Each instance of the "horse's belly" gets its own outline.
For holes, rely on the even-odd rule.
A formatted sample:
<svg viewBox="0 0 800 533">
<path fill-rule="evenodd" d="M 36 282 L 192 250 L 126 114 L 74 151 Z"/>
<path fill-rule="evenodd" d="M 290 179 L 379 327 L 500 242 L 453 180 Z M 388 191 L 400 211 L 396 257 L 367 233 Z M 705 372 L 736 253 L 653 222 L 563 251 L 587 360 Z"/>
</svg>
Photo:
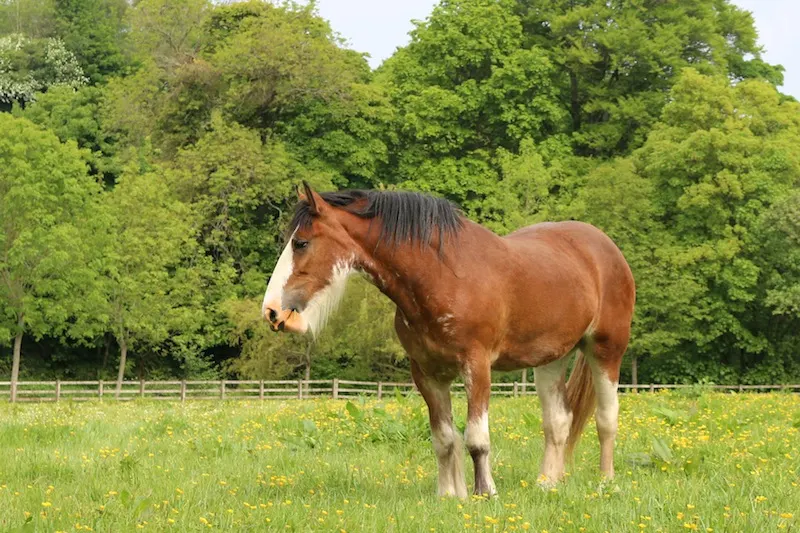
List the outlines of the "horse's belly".
<svg viewBox="0 0 800 533">
<path fill-rule="evenodd" d="M 493 362 L 492 368 L 499 371 L 509 371 L 545 365 L 562 357 L 571 351 L 581 339 L 567 339 L 555 337 L 544 337 L 532 342 L 503 347 L 498 353 L 496 358 Z"/>
</svg>

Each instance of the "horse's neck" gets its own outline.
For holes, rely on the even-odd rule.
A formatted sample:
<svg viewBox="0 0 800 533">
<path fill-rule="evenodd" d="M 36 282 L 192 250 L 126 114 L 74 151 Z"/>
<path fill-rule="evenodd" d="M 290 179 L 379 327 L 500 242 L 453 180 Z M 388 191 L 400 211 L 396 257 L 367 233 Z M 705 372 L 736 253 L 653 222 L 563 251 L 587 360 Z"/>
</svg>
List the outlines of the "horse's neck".
<svg viewBox="0 0 800 533">
<path fill-rule="evenodd" d="M 402 245 L 392 249 L 379 250 L 364 266 L 364 270 L 371 276 L 376 286 L 397 305 L 400 310 L 407 316 L 416 316 L 423 312 L 426 301 L 425 295 L 431 295 L 434 291 L 433 282 L 437 276 L 430 274 L 443 268 L 434 250 L 409 250 L 414 245 Z"/>
<path fill-rule="evenodd" d="M 437 241 L 422 249 L 418 243 L 406 243 L 394 247 L 384 244 L 376 246 L 376 242 L 369 240 L 363 243 L 363 248 L 369 256 L 360 267 L 371 276 L 376 286 L 394 302 L 406 317 L 424 316 L 437 311 L 433 308 L 442 308 L 442 298 L 453 298 L 452 292 L 442 288 L 456 289 L 461 281 L 459 272 L 470 267 L 469 263 L 479 259 L 472 247 L 463 247 L 465 237 L 471 242 L 475 242 L 474 225 L 465 221 L 465 226 L 458 235 L 449 237 L 440 253 Z M 483 236 L 483 228 L 478 227 L 479 237 L 497 237 L 487 231 L 487 235 Z"/>
</svg>

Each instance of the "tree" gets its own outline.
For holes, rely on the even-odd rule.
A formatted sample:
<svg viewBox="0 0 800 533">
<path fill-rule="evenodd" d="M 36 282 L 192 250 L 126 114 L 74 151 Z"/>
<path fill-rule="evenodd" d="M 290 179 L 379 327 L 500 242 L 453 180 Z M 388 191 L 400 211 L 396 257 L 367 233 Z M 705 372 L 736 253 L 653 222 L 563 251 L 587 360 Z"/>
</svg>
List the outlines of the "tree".
<svg viewBox="0 0 800 533">
<path fill-rule="evenodd" d="M 304 8 L 285 8 L 266 5 L 258 11 L 258 16 L 251 16 L 240 22 L 236 32 L 231 32 L 224 41 L 217 44 L 210 60 L 221 72 L 226 82 L 225 107 L 229 114 L 241 124 L 257 129 L 271 129 L 283 119 L 292 117 L 292 111 L 298 106 L 311 101 L 335 102 L 348 96 L 350 85 L 357 81 L 365 81 L 369 71 L 364 58 L 354 52 L 339 47 L 327 22 L 315 15 L 312 6 Z"/>
<path fill-rule="evenodd" d="M 258 133 L 236 124 L 226 124 L 220 115 L 212 121 L 211 130 L 194 145 L 179 152 L 174 163 L 171 187 L 197 213 L 200 230 L 199 238 L 202 246 L 217 262 L 232 265 L 247 284 L 243 289 L 250 294 L 261 292 L 263 281 L 277 253 L 280 240 L 279 235 L 289 211 L 288 199 L 295 200 L 294 187 L 305 174 L 303 169 L 291 156 L 280 141 L 263 142 Z M 324 188 L 331 188 L 330 182 L 322 177 L 310 177 L 315 183 Z"/>
<path fill-rule="evenodd" d="M 525 46 L 539 46 L 557 68 L 554 80 L 559 90 L 561 107 L 570 113 L 570 128 L 579 153 L 607 156 L 628 153 L 642 144 L 667 102 L 667 93 L 684 67 L 692 67 L 705 74 L 730 76 L 735 79 L 759 77 L 779 86 L 782 82 L 782 67 L 771 67 L 761 60 L 752 16 L 727 0 L 714 0 L 706 2 L 645 0 L 636 4 L 601 0 L 524 0 L 514 3 L 526 35 Z"/>
<path fill-rule="evenodd" d="M 122 176 L 112 191 L 105 194 L 110 237 L 106 251 L 107 272 L 104 278 L 107 303 L 108 326 L 121 349 L 116 392 L 119 396 L 124 377 L 129 348 L 156 346 L 166 340 L 171 333 L 178 331 L 188 333 L 199 326 L 199 320 L 183 320 L 200 310 L 192 308 L 197 298 L 192 296 L 192 291 L 200 291 L 199 287 L 179 287 L 180 282 L 188 279 L 180 270 L 187 268 L 196 248 L 195 231 L 190 211 L 187 206 L 176 200 L 163 178 L 155 173 L 140 174 L 129 172 Z"/>
<path fill-rule="evenodd" d="M 13 103 L 25 104 L 34 100 L 35 93 L 44 91 L 53 86 L 67 86 L 74 89 L 84 85 L 87 80 L 74 54 L 67 49 L 62 41 L 54 38 L 40 39 L 30 39 L 20 34 L 11 34 L 0 38 L 0 110 L 10 110 Z"/>
<path fill-rule="evenodd" d="M 136 3 L 129 13 L 131 36 L 136 54 L 143 62 L 153 62 L 158 68 L 170 73 L 176 68 L 193 60 L 202 48 L 204 39 L 203 25 L 208 15 L 209 7 L 207 0 L 179 0 L 175 1 L 159 0 L 143 0 Z"/>
<path fill-rule="evenodd" d="M 95 84 L 105 81 L 107 77 L 121 73 L 128 63 L 124 51 L 124 40 L 127 30 L 124 19 L 128 4 L 125 0 L 54 0 L 55 6 L 56 31 L 68 49 L 74 52 L 86 76 L 91 83 Z"/>
<path fill-rule="evenodd" d="M 515 153 L 524 139 L 540 143 L 561 132 L 566 130 L 566 116 L 559 106 L 557 90 L 552 82 L 555 67 L 540 48 L 524 46 L 523 27 L 513 10 L 514 1 L 462 0 L 439 4 L 428 20 L 413 31 L 411 44 L 399 51 L 381 67 L 376 80 L 389 86 L 399 119 L 396 123 L 396 140 L 391 151 L 391 165 L 396 167 L 394 181 L 408 187 L 446 195 L 463 207 L 470 216 L 482 221 L 495 221 L 503 218 L 503 214 L 494 212 L 493 198 L 504 195 L 505 186 L 500 183 L 496 158 L 500 149 Z"/>
<path fill-rule="evenodd" d="M 102 178 L 106 185 L 111 186 L 120 172 L 115 157 L 117 139 L 109 133 L 103 122 L 102 107 L 103 93 L 99 88 L 88 86 L 82 87 L 77 90 L 70 87 L 57 86 L 50 88 L 46 93 L 36 94 L 36 100 L 23 107 L 16 105 L 12 111 L 15 116 L 23 117 L 55 133 L 61 141 L 75 140 L 80 148 L 87 150 L 87 160 L 92 174 Z"/>
<path fill-rule="evenodd" d="M 652 187 L 655 229 L 649 271 L 656 281 L 636 316 L 649 325 L 641 337 L 651 339 L 647 351 L 654 355 L 653 368 L 655 379 L 675 379 L 758 382 L 787 380 L 785 369 L 794 356 L 786 347 L 787 331 L 764 319 L 774 314 L 766 290 L 775 279 L 773 263 L 765 262 L 764 257 L 775 259 L 774 238 L 763 238 L 762 222 L 775 203 L 781 203 L 800 183 L 800 160 L 794 147 L 800 140 L 800 106 L 795 102 L 783 101 L 775 89 L 765 82 L 747 80 L 732 86 L 726 78 L 703 75 L 692 69 L 686 69 L 671 92 L 671 101 L 664 109 L 661 120 L 642 147 L 633 154 L 635 172 Z M 654 341 L 666 342 L 660 349 Z"/>
<path fill-rule="evenodd" d="M 0 239 L 0 342 L 14 338 L 12 369 L 12 401 L 16 399 L 16 384 L 19 374 L 23 334 L 28 332 L 38 337 L 46 333 L 58 335 L 78 326 L 71 320 L 81 305 L 97 303 L 95 299 L 84 300 L 95 277 L 90 248 L 93 244 L 87 231 L 97 226 L 90 219 L 94 215 L 99 187 L 88 175 L 84 159 L 74 142 L 61 143 L 56 136 L 41 129 L 27 120 L 0 113 L 0 163 Z"/>
</svg>

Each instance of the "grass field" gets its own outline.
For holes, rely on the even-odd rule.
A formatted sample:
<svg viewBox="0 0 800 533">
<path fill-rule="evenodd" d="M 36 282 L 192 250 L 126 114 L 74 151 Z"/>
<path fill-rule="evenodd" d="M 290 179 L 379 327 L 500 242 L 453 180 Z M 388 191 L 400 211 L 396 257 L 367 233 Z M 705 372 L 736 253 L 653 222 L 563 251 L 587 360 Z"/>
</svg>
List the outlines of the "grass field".
<svg viewBox="0 0 800 533">
<path fill-rule="evenodd" d="M 493 499 L 445 500 L 435 497 L 436 467 L 429 440 L 425 407 L 417 396 L 367 403 L 328 400 L 251 403 L 71 403 L 0 406 L 0 531 L 204 531 L 211 529 L 246 531 L 520 531 L 797 531 L 800 527 L 800 395 L 780 394 L 728 395 L 696 392 L 627 395 L 621 398 L 621 424 L 616 455 L 618 477 L 603 484 L 597 473 L 598 449 L 594 427 L 587 429 L 566 482 L 547 492 L 537 487 L 536 478 L 542 447 L 540 412 L 536 397 L 493 400 L 491 415 L 493 469 L 500 496 Z M 458 424 L 463 428 L 464 399 L 456 399 Z"/>
</svg>

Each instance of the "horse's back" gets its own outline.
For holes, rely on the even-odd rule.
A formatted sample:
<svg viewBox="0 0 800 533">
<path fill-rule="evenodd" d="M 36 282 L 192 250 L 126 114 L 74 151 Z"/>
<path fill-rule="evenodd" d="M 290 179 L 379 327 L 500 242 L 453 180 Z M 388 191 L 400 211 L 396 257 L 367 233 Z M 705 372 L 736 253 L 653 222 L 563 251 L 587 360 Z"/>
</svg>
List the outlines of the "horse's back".
<svg viewBox="0 0 800 533">
<path fill-rule="evenodd" d="M 505 239 L 518 254 L 530 254 L 532 259 L 543 259 L 542 254 L 545 249 L 556 262 L 571 259 L 585 269 L 596 272 L 602 278 L 609 277 L 613 279 L 598 279 L 598 282 L 607 281 L 621 281 L 626 280 L 633 284 L 633 277 L 628 264 L 622 253 L 610 237 L 593 225 L 576 221 L 566 221 L 562 222 L 546 222 L 524 227 L 506 236 Z"/>
<path fill-rule="evenodd" d="M 605 326 L 616 327 L 623 324 L 629 329 L 635 300 L 635 283 L 629 266 L 622 253 L 610 237 L 596 227 L 586 223 L 574 221 L 540 223 L 520 229 L 504 238 L 520 264 L 528 265 L 529 275 L 525 277 L 539 290 L 551 294 L 548 300 L 562 299 L 561 304 L 584 316 L 587 311 L 591 316 L 592 328 Z M 569 306 L 567 300 L 573 300 L 578 307 Z M 553 295 L 550 288 L 556 288 Z"/>
</svg>

